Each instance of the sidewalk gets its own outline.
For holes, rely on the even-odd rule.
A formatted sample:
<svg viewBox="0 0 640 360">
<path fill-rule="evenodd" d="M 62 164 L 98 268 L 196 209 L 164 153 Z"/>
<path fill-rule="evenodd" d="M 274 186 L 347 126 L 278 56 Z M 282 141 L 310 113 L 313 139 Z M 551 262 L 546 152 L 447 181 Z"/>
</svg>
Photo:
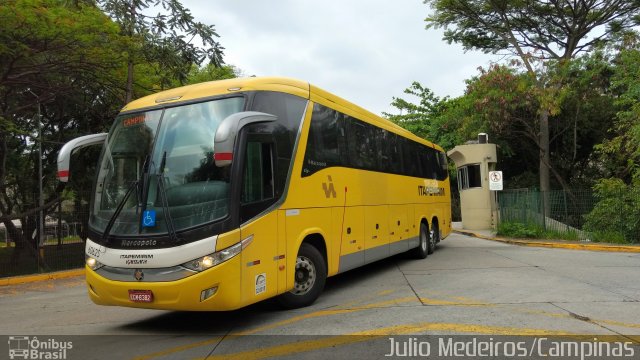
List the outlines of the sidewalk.
<svg viewBox="0 0 640 360">
<path fill-rule="evenodd" d="M 80 269 L 61 271 L 48 273 L 19 276 L 10 277 L 4 278 L 0 278 L 0 286 L 16 285 L 43 281 L 61 279 L 84 276 L 85 272 L 84 268 Z"/>
<path fill-rule="evenodd" d="M 472 230 L 462 229 L 462 222 L 453 222 L 453 231 L 457 233 L 482 239 L 523 246 L 558 248 L 576 250 L 602 251 L 617 252 L 640 253 L 640 245 L 623 245 L 589 242 L 579 242 L 559 240 L 520 239 L 514 239 L 497 236 L 495 231 L 491 230 Z"/>
</svg>

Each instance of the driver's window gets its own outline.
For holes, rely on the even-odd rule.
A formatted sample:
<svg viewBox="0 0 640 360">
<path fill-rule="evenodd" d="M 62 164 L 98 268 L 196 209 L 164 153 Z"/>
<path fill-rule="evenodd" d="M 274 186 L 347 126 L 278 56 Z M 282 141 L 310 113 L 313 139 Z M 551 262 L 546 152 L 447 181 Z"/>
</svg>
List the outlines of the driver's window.
<svg viewBox="0 0 640 360">
<path fill-rule="evenodd" d="M 273 155 L 273 144 L 254 141 L 248 141 L 244 164 L 244 175 L 241 200 L 242 204 L 248 204 L 265 201 L 274 198 Z"/>
</svg>

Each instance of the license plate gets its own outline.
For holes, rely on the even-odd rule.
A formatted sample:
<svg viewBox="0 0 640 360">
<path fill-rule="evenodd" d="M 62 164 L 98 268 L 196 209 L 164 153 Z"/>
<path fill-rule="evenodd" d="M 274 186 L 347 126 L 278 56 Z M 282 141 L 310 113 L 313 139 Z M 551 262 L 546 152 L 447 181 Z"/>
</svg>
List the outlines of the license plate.
<svg viewBox="0 0 640 360">
<path fill-rule="evenodd" d="M 134 302 L 149 303 L 153 301 L 153 294 L 151 290 L 129 290 L 129 297 L 130 301 Z"/>
</svg>

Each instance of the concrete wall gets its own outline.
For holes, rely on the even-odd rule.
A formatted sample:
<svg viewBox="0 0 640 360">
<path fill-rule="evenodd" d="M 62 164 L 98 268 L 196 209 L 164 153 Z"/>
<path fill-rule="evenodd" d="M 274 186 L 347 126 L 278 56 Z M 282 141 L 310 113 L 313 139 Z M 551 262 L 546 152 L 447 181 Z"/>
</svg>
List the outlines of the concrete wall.
<svg viewBox="0 0 640 360">
<path fill-rule="evenodd" d="M 470 144 L 466 145 L 459 145 L 447 153 L 450 158 L 455 162 L 457 169 L 467 165 L 480 164 L 481 187 L 477 188 L 460 189 L 462 225 L 463 229 L 479 230 L 491 229 L 495 227 L 497 218 L 497 208 L 494 194 L 489 189 L 489 171 L 494 171 L 497 160 L 496 144 Z"/>
</svg>

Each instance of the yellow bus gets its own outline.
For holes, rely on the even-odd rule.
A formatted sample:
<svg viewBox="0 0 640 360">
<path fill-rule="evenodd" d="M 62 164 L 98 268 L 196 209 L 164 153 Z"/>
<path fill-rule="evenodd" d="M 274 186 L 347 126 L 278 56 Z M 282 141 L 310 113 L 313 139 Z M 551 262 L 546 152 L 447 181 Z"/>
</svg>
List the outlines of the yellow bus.
<svg viewBox="0 0 640 360">
<path fill-rule="evenodd" d="M 421 259 L 433 252 L 437 243 L 451 232 L 450 191 L 445 152 L 440 147 L 418 137 L 396 125 L 311 84 L 287 78 L 245 78 L 202 83 L 161 92 L 133 101 L 124 107 L 107 134 L 88 135 L 66 143 L 58 155 L 59 180 L 68 181 L 70 155 L 75 149 L 92 144 L 103 144 L 92 199 L 86 253 L 86 281 L 90 298 L 97 304 L 172 310 L 233 310 L 275 296 L 288 308 L 307 306 L 318 298 L 328 277 L 405 251 Z"/>
</svg>

